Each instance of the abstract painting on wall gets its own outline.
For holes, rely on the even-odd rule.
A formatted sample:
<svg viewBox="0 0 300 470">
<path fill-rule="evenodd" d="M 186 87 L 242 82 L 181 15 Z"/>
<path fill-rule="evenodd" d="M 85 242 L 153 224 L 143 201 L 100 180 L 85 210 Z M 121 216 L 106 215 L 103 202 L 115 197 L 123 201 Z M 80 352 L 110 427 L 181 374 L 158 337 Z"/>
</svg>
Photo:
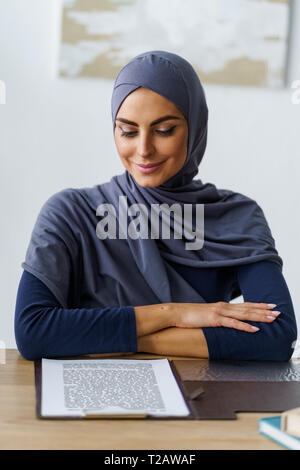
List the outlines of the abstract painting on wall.
<svg viewBox="0 0 300 470">
<path fill-rule="evenodd" d="M 190 61 L 204 83 L 269 87 L 279 87 L 284 85 L 289 29 L 289 18 L 290 0 L 93 0 L 63 0 L 61 40 L 58 69 L 60 77 L 89 77 L 114 79 L 122 67 L 132 58 L 140 53 L 152 50 L 164 50 L 176 53 Z"/>
</svg>

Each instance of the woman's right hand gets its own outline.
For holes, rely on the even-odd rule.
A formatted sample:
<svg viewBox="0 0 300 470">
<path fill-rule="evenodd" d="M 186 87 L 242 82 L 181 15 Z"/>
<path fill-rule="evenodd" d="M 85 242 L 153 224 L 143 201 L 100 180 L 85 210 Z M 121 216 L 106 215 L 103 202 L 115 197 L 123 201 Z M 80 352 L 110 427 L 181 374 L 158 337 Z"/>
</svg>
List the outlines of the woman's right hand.
<svg viewBox="0 0 300 470">
<path fill-rule="evenodd" d="M 175 313 L 173 326 L 184 328 L 221 327 L 220 326 L 232 328 L 249 332 L 255 332 L 260 329 L 251 325 L 245 321 L 261 322 L 272 323 L 281 312 L 271 310 L 274 306 L 270 306 L 266 303 L 242 302 L 244 303 L 228 303 L 223 301 L 214 303 L 171 303 Z"/>
</svg>

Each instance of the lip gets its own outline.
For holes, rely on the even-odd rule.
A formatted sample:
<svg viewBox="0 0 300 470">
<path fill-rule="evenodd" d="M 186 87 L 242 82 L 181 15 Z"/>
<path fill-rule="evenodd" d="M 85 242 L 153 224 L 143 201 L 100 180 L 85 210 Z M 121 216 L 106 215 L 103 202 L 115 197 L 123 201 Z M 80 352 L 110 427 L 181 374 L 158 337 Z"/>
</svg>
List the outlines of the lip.
<svg viewBox="0 0 300 470">
<path fill-rule="evenodd" d="M 161 162 L 161 163 L 153 165 L 154 164 L 144 165 L 135 164 L 142 173 L 147 174 L 154 172 L 157 169 L 165 162 Z"/>
</svg>

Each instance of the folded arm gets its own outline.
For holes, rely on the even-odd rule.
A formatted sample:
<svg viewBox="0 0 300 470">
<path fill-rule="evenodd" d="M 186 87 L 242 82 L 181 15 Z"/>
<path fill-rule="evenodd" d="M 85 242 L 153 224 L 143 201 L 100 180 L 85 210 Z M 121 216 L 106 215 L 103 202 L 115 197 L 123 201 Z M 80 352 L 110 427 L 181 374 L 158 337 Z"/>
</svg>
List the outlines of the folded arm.
<svg viewBox="0 0 300 470">
<path fill-rule="evenodd" d="M 225 328 L 213 329 L 214 339 L 217 344 L 217 351 L 216 358 L 225 359 L 261 360 L 287 361 L 292 357 L 294 344 L 297 338 L 297 326 L 291 296 L 280 266 L 276 263 L 272 261 L 262 261 L 254 263 L 240 266 L 236 268 L 237 281 L 240 287 L 245 302 L 263 302 L 276 304 L 276 310 L 281 312 L 277 319 L 271 323 L 266 323 L 250 322 L 261 329 L 253 335 L 233 329 L 229 331 Z"/>
<path fill-rule="evenodd" d="M 261 329 L 255 334 L 233 328 L 222 327 L 209 327 L 194 329 L 171 328 L 138 339 L 138 351 L 166 355 L 181 355 L 215 359 L 252 360 L 264 360 L 285 361 L 289 360 L 293 353 L 293 345 L 297 337 L 297 326 L 291 297 L 285 280 L 279 265 L 270 261 L 261 261 L 251 264 L 243 265 L 236 268 L 237 281 L 240 287 L 245 302 L 266 303 L 277 303 L 276 307 L 281 313 L 277 319 L 271 323 L 248 321 L 246 322 Z"/>
<path fill-rule="evenodd" d="M 160 304 L 135 307 L 131 306 L 98 308 L 64 308 L 54 295 L 40 279 L 25 270 L 22 274 L 18 289 L 15 312 L 15 337 L 18 348 L 23 357 L 29 360 L 54 357 L 84 355 L 108 356 L 134 353 L 138 351 L 137 342 L 138 337 L 168 328 L 172 322 L 172 313 L 168 304 Z"/>
<path fill-rule="evenodd" d="M 33 275 L 25 271 L 22 276 L 18 291 L 15 315 L 15 333 L 18 349 L 26 359 L 33 360 L 43 357 L 54 357 L 93 354 L 101 355 L 142 352 L 164 355 L 171 355 L 217 359 L 274 360 L 288 360 L 293 352 L 292 346 L 297 337 L 297 327 L 291 297 L 280 267 L 273 262 L 264 261 L 238 267 L 236 271 L 237 279 L 245 302 L 256 302 L 277 303 L 276 309 L 283 313 L 272 323 L 250 321 L 246 322 L 261 328 L 255 334 L 226 327 L 181 328 L 174 325 L 174 319 L 176 312 L 173 308 L 175 304 L 159 304 L 151 306 L 100 308 L 78 308 L 64 309 L 47 287 Z"/>
<path fill-rule="evenodd" d="M 137 338 L 138 346 L 138 351 L 167 356 L 182 356 L 189 357 L 208 358 L 209 354 L 206 340 L 203 332 L 201 328 L 185 328 L 171 327 L 148 335 L 142 336 Z"/>
<path fill-rule="evenodd" d="M 24 358 L 28 360 L 35 360 L 43 357 L 48 358 L 93 354 L 122 353 L 137 352 L 136 324 L 133 306 L 105 308 L 63 308 L 47 286 L 31 273 L 24 271 L 21 277 L 17 295 L 15 311 L 15 336 L 18 349 Z"/>
</svg>

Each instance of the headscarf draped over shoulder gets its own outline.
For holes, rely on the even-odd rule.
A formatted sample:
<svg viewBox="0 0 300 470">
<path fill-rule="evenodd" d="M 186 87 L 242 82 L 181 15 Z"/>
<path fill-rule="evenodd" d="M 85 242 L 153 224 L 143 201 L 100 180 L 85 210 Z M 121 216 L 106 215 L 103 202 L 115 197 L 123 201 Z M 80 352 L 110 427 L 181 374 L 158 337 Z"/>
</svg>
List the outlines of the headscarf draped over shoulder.
<svg viewBox="0 0 300 470">
<path fill-rule="evenodd" d="M 172 266 L 172 262 L 196 268 L 232 267 L 264 260 L 274 261 L 282 268 L 282 260 L 275 247 L 275 243 L 262 209 L 254 200 L 240 193 L 224 189 L 219 189 L 212 183 L 204 183 L 199 179 L 194 179 L 206 148 L 208 112 L 204 91 L 198 76 L 190 63 L 178 55 L 164 51 L 150 51 L 137 56 L 121 69 L 114 83 L 111 104 L 113 129 L 118 110 L 127 96 L 139 87 L 147 88 L 163 96 L 175 104 L 187 119 L 189 132 L 187 155 L 184 165 L 179 172 L 158 187 L 141 187 L 127 171 L 114 177 L 108 182 L 88 188 L 69 188 L 58 192 L 48 199 L 41 210 L 34 228 L 23 267 L 44 281 L 64 306 L 104 306 L 146 305 L 162 302 L 205 302 L 204 298 L 190 286 Z M 163 204 L 176 207 L 174 219 L 169 219 L 170 236 L 155 238 L 123 236 L 129 224 L 125 211 L 136 203 L 147 209 L 148 225 L 152 207 Z M 202 241 L 198 248 L 186 249 L 191 240 L 185 232 L 181 238 L 176 236 L 179 227 L 174 226 L 187 207 L 191 209 L 193 216 L 189 233 L 197 233 L 201 227 Z M 114 209 L 118 226 L 118 237 L 114 239 L 99 236 L 100 225 L 106 215 L 103 211 L 105 207 Z M 235 297 L 241 293 L 237 285 Z M 197 225 L 197 213 L 202 222 Z"/>
</svg>

